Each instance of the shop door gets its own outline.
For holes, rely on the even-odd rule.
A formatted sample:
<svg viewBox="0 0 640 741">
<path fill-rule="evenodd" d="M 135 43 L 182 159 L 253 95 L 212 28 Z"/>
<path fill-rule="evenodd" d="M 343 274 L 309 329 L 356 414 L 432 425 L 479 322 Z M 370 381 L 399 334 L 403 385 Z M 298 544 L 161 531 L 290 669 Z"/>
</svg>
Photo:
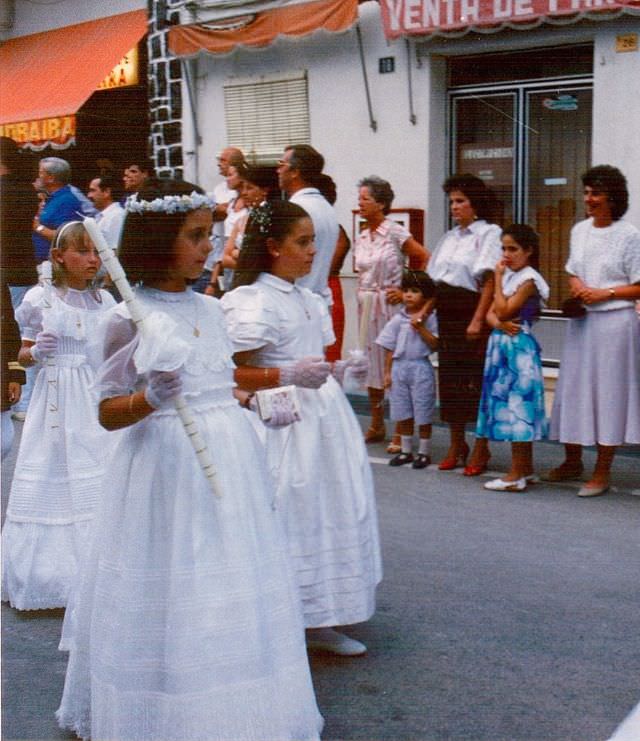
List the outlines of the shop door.
<svg viewBox="0 0 640 741">
<path fill-rule="evenodd" d="M 555 82 L 546 84 L 541 82 L 496 86 L 491 89 L 451 93 L 452 140 L 451 145 L 451 172 L 470 172 L 480 177 L 494 190 L 501 202 L 497 220 L 503 227 L 513 221 L 529 223 L 541 235 L 540 270 L 550 284 L 551 294 L 549 309 L 557 309 L 567 294 L 564 267 L 568 253 L 569 233 L 572 225 L 583 217 L 580 175 L 590 166 L 592 92 L 590 81 L 568 83 Z"/>
</svg>

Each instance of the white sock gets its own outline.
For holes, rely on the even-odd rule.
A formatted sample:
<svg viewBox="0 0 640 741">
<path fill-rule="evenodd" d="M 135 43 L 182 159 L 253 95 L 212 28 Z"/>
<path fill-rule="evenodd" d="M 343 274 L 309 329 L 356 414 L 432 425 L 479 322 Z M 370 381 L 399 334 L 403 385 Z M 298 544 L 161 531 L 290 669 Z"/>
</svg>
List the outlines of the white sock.
<svg viewBox="0 0 640 741">
<path fill-rule="evenodd" d="M 401 435 L 401 449 L 402 453 L 409 454 L 412 452 L 413 435 L 407 436 Z"/>
<path fill-rule="evenodd" d="M 430 455 L 431 451 L 431 438 L 419 438 L 419 454 L 424 455 Z"/>
</svg>

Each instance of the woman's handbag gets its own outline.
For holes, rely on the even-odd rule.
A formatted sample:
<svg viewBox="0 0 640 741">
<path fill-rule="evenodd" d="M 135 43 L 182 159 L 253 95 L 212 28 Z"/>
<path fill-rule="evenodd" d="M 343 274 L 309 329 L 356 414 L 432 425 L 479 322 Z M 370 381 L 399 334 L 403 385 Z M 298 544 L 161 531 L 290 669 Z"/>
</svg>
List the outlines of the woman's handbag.
<svg viewBox="0 0 640 741">
<path fill-rule="evenodd" d="M 576 297 L 565 299 L 561 306 L 561 311 L 563 316 L 569 318 L 581 318 L 585 317 L 587 312 L 582 300 Z"/>
</svg>

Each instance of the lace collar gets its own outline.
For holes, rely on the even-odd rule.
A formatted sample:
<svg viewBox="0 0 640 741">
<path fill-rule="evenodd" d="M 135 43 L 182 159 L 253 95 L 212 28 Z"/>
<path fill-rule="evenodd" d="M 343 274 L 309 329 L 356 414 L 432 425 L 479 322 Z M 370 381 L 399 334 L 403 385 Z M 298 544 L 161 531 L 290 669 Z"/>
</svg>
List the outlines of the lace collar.
<svg viewBox="0 0 640 741">
<path fill-rule="evenodd" d="M 144 286 L 140 286 L 136 288 L 136 293 L 141 297 L 146 297 L 163 303 L 180 304 L 190 303 L 196 295 L 193 290 L 189 285 L 184 291 L 176 292 L 165 291 L 155 288 Z"/>
</svg>

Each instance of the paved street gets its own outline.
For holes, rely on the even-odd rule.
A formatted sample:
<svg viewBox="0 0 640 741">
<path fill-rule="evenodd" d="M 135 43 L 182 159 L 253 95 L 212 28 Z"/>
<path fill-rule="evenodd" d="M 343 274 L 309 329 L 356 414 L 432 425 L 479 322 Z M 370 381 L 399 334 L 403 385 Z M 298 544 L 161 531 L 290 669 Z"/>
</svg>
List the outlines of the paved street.
<svg viewBox="0 0 640 741">
<path fill-rule="evenodd" d="M 370 653 L 359 659 L 332 659 L 318 655 L 311 658 L 319 705 L 326 720 L 324 739 L 383 741 L 604 741 L 640 697 L 640 457 L 637 450 L 616 458 L 611 495 L 585 500 L 576 498 L 577 484 L 532 486 L 524 495 L 483 491 L 480 481 L 430 468 L 423 471 L 389 468 L 382 445 L 371 446 L 378 498 L 385 571 L 376 614 L 369 623 L 352 628 L 350 634 L 368 644 Z M 56 650 L 63 611 L 19 613 L 3 605 L 3 665 L 2 728 L 5 741 L 74 738 L 58 730 L 53 715 L 60 697 L 66 657 Z M 535 448 L 537 470 L 543 470 L 561 460 L 561 447 L 544 442 Z M 494 445 L 492 471 L 504 471 L 508 463 L 508 445 Z M 444 455 L 447 440 L 444 428 L 434 428 L 434 459 Z M 11 458 L 2 473 L 3 511 L 14 462 Z"/>
</svg>

